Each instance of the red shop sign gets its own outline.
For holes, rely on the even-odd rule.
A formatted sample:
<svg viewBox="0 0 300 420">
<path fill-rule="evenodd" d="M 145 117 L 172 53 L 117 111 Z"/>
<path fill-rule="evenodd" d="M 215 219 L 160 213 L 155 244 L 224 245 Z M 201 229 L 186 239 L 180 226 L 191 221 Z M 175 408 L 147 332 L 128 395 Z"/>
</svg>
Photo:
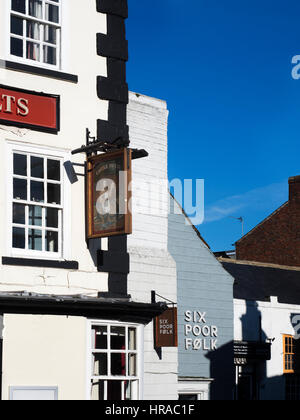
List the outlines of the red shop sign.
<svg viewBox="0 0 300 420">
<path fill-rule="evenodd" d="M 60 130 L 60 97 L 56 95 L 51 95 L 13 88 L 0 85 L 0 124 L 32 129 L 33 130 L 56 133 Z"/>
</svg>

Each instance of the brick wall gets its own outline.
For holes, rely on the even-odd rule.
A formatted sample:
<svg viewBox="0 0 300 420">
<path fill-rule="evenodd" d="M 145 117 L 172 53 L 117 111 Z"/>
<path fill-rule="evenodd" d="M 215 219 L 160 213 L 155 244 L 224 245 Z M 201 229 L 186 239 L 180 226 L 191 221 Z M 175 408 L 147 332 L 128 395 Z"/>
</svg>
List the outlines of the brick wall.
<svg viewBox="0 0 300 420">
<path fill-rule="evenodd" d="M 237 259 L 244 260 L 262 262 L 292 266 L 300 266 L 300 176 L 289 178 L 289 201 L 280 208 L 243 238 L 236 244 Z"/>
</svg>

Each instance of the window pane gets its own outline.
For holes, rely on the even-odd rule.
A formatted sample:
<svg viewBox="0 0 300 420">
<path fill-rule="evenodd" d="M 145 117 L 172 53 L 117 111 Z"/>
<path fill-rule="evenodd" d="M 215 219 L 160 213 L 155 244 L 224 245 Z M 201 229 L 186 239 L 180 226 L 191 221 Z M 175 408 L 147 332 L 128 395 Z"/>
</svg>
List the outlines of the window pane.
<svg viewBox="0 0 300 420">
<path fill-rule="evenodd" d="M 27 58 L 35 61 L 39 61 L 40 59 L 40 48 L 38 44 L 34 44 L 33 42 L 27 42 L 26 52 L 26 56 Z"/>
<path fill-rule="evenodd" d="M 47 231 L 46 234 L 46 251 L 49 252 L 58 252 L 58 232 Z"/>
<path fill-rule="evenodd" d="M 16 199 L 23 200 L 27 200 L 27 181 L 23 179 L 14 179 L 13 182 L 13 198 Z"/>
<path fill-rule="evenodd" d="M 198 399 L 198 395 L 196 394 L 180 394 L 179 396 L 179 400 L 188 401 L 197 401 Z"/>
<path fill-rule="evenodd" d="M 126 354 L 119 353 L 113 354 L 112 352 L 111 357 L 111 375 L 116 376 L 126 376 Z"/>
<path fill-rule="evenodd" d="M 35 178 L 44 178 L 44 160 L 43 158 L 35 157 L 31 157 L 31 176 Z"/>
<path fill-rule="evenodd" d="M 45 25 L 44 28 L 44 41 L 48 43 L 55 44 L 57 43 L 57 29 L 49 25 Z"/>
<path fill-rule="evenodd" d="M 48 203 L 51 204 L 59 204 L 61 203 L 60 190 L 60 185 L 47 183 L 48 201 Z"/>
<path fill-rule="evenodd" d="M 60 181 L 60 162 L 61 161 L 48 159 L 47 162 L 47 178 L 50 180 Z"/>
<path fill-rule="evenodd" d="M 12 55 L 18 56 L 19 57 L 23 57 L 23 40 L 15 38 L 11 38 L 11 48 L 10 50 Z"/>
<path fill-rule="evenodd" d="M 39 0 L 29 0 L 29 15 L 38 18 L 42 18 L 42 2 Z"/>
<path fill-rule="evenodd" d="M 54 228 L 58 228 L 58 210 L 50 208 L 47 208 L 46 211 L 46 227 Z"/>
<path fill-rule="evenodd" d="M 25 13 L 25 0 L 12 0 L 12 10 L 22 13 Z"/>
<path fill-rule="evenodd" d="M 35 181 L 31 181 L 31 201 L 40 202 L 44 202 L 44 183 Z"/>
<path fill-rule="evenodd" d="M 48 46 L 44 46 L 44 63 L 55 65 L 56 65 L 56 48 L 55 48 Z"/>
<path fill-rule="evenodd" d="M 136 380 L 134 381 L 125 381 L 124 386 L 124 391 L 125 395 L 124 396 L 124 400 L 137 400 L 138 398 L 138 381 Z"/>
<path fill-rule="evenodd" d="M 29 206 L 29 225 L 36 226 L 42 226 L 42 207 L 34 206 Z"/>
<path fill-rule="evenodd" d="M 21 228 L 13 228 L 13 248 L 24 249 L 25 249 L 25 229 Z"/>
<path fill-rule="evenodd" d="M 93 332 L 92 330 L 93 336 L 93 340 L 92 346 L 93 348 L 98 350 L 101 349 L 107 349 L 108 344 L 107 337 L 107 327 L 103 326 L 96 326 L 98 327 L 93 327 Z"/>
<path fill-rule="evenodd" d="M 40 24 L 36 23 L 32 21 L 27 21 L 27 37 L 32 39 L 39 40 L 40 38 Z"/>
<path fill-rule="evenodd" d="M 126 381 L 124 385 L 125 385 L 124 394 L 124 398 L 125 402 L 127 400 L 132 400 L 132 396 L 131 385 L 132 381 Z"/>
<path fill-rule="evenodd" d="M 128 372 L 129 376 L 137 376 L 137 355 L 135 354 L 129 354 L 129 370 Z"/>
<path fill-rule="evenodd" d="M 23 36 L 23 19 L 13 16 L 11 16 L 11 33 Z"/>
<path fill-rule="evenodd" d="M 42 251 L 42 231 L 40 230 L 33 229 L 29 229 L 29 238 L 28 236 L 29 242 L 29 249 L 38 251 Z"/>
<path fill-rule="evenodd" d="M 58 6 L 53 5 L 49 4 L 46 3 L 46 17 L 45 15 L 46 20 L 50 21 L 51 22 L 58 23 L 59 21 L 59 10 Z"/>
<path fill-rule="evenodd" d="M 19 204 L 13 204 L 13 223 L 18 224 L 25 224 L 25 205 Z"/>
<path fill-rule="evenodd" d="M 124 327 L 111 327 L 111 349 L 116 350 L 125 350 L 126 341 L 125 340 L 125 331 L 126 331 Z"/>
<path fill-rule="evenodd" d="M 103 353 L 99 354 L 93 354 L 93 359 L 94 363 L 93 370 L 93 376 L 105 376 L 108 374 L 107 363 L 107 354 L 101 354 Z"/>
<path fill-rule="evenodd" d="M 27 157 L 26 155 L 14 154 L 14 173 L 15 175 L 26 176 L 27 174 Z"/>
<path fill-rule="evenodd" d="M 136 344 L 136 329 L 134 328 L 129 328 L 128 331 L 128 336 L 129 350 L 135 350 L 137 349 Z"/>
<path fill-rule="evenodd" d="M 122 395 L 122 382 L 120 381 L 108 381 L 107 384 L 107 400 L 110 401 L 121 401 Z"/>
<path fill-rule="evenodd" d="M 96 401 L 100 401 L 104 400 L 104 381 L 97 381 L 93 380 L 92 383 L 91 400 Z"/>
</svg>

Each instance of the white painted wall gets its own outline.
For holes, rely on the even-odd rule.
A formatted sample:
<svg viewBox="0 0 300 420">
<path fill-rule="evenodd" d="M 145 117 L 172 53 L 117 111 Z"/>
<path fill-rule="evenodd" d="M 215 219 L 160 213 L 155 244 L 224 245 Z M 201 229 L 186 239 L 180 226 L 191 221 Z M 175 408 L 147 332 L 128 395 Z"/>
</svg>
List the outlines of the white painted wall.
<svg viewBox="0 0 300 420">
<path fill-rule="evenodd" d="M 96 55 L 96 32 L 106 33 L 106 15 L 96 13 L 95 1 L 64 0 L 62 71 L 77 75 L 79 84 L 0 68 L 0 84 L 8 86 L 52 94 L 61 95 L 61 131 L 56 135 L 37 132 L 0 125 L 0 155 L 5 156 L 8 142 L 22 146 L 50 148 L 54 151 L 64 152 L 73 163 L 84 164 L 85 155 L 71 156 L 71 151 L 85 143 L 85 130 L 89 127 L 92 136 L 96 134 L 96 119 L 107 119 L 108 103 L 97 98 L 96 79 L 98 75 L 107 76 L 106 59 Z M 177 302 L 176 281 L 176 266 L 167 249 L 168 233 L 167 146 L 167 130 L 168 114 L 166 102 L 131 93 L 128 111 L 128 119 L 132 147 L 145 148 L 150 154 L 149 158 L 133 161 L 133 235 L 129 237 L 128 247 L 131 258 L 131 272 L 129 276 L 129 291 L 134 301 L 151 302 L 151 289 L 172 301 Z M 59 399 L 82 398 L 82 381 L 86 381 L 86 371 L 82 371 L 81 362 L 87 360 L 82 347 L 77 355 L 73 347 L 86 345 L 82 320 L 62 317 L 34 317 L 7 315 L 4 320 L 4 365 L 7 369 L 3 379 L 4 397 L 8 397 L 8 386 L 29 385 L 50 386 L 60 382 L 62 390 Z M 54 269 L 4 266 L 0 264 L 0 292 L 24 291 L 37 293 L 66 295 L 81 294 L 93 296 L 108 290 L 107 273 L 98 273 L 92 258 L 100 247 L 99 241 L 93 242 L 90 252 L 85 245 L 85 214 L 84 177 L 79 175 L 78 182 L 70 186 L 70 235 L 65 239 L 69 244 L 68 259 L 80 262 L 78 271 Z M 145 328 L 145 349 L 144 399 L 177 399 L 177 349 L 163 349 L 161 361 L 153 348 L 153 324 Z M 0 232 L 6 232 L 10 209 L 7 205 L 9 181 L 7 174 L 7 158 L 0 170 Z M 0 27 L 9 32 L 9 21 L 8 8 L 10 1 L 0 1 Z M 157 183 L 152 191 L 153 212 L 147 206 L 145 182 L 151 181 L 155 176 Z M 0 41 L 0 60 L 11 59 L 8 55 L 8 38 L 1 36 Z M 1 234 L 0 239 L 0 255 L 11 257 L 7 244 L 7 235 Z M 76 375 L 64 371 L 63 366 L 68 356 L 70 365 L 80 363 Z M 45 370 L 43 354 L 51 358 Z M 107 242 L 104 238 L 101 249 L 106 249 Z M 22 356 L 17 359 L 22 342 Z M 70 374 L 70 380 L 66 380 L 61 376 Z M 163 186 L 162 194 L 158 194 L 161 182 Z M 77 172 L 83 175 L 83 170 L 77 167 Z M 47 347 L 45 343 L 51 341 L 51 346 Z"/>
<path fill-rule="evenodd" d="M 61 96 L 61 131 L 56 135 L 0 125 L 0 153 L 4 160 L 0 170 L 0 231 L 5 232 L 7 228 L 8 212 L 12 211 L 7 205 L 8 187 L 6 148 L 8 141 L 20 146 L 46 147 L 66 154 L 66 159 L 75 163 L 84 164 L 85 154 L 71 156 L 71 151 L 85 144 L 85 130 L 89 127 L 92 136 L 96 134 L 96 119 L 107 119 L 108 103 L 97 98 L 96 79 L 98 75 L 107 76 L 106 58 L 96 55 L 96 32 L 106 33 L 106 15 L 96 12 L 95 1 L 63 0 L 62 64 L 61 71 L 78 76 L 79 84 L 0 68 L 0 84 L 13 87 L 59 95 Z M 90 253 L 85 244 L 85 215 L 84 176 L 78 176 L 78 181 L 71 186 L 68 180 L 70 192 L 70 215 L 71 227 L 69 235 L 65 238 L 69 246 L 68 259 L 79 262 L 79 271 L 74 272 L 65 270 L 29 268 L 20 269 L 1 265 L 0 259 L 0 292 L 26 290 L 30 292 L 53 294 L 86 294 L 97 297 L 98 291 L 107 291 L 107 274 L 98 273 Z M 9 10 L 10 0 L 2 0 L 0 4 L 0 27 L 9 33 Z M 0 59 L 12 59 L 8 54 L 9 36 L 0 36 Z M 0 255 L 9 257 L 7 236 L 2 234 L 0 238 Z M 83 168 L 74 167 L 79 174 L 83 174 Z"/>
<path fill-rule="evenodd" d="M 168 126 L 168 112 L 166 102 L 131 92 L 128 110 L 128 122 L 130 129 L 131 148 L 146 149 L 149 153 L 149 157 L 133 161 L 133 233 L 128 239 L 128 248 L 130 255 L 130 269 L 128 289 L 134 301 L 151 302 L 151 291 L 155 290 L 158 294 L 172 301 L 177 303 L 176 264 L 167 249 L 168 241 L 168 211 L 169 195 L 167 186 L 168 174 L 167 170 L 168 144 L 167 130 Z M 144 363 L 145 368 L 144 385 L 144 399 L 149 400 L 168 400 L 177 399 L 178 395 L 177 384 L 178 360 L 177 348 L 162 348 L 162 360 L 153 349 L 153 324 L 151 323 L 145 329 L 145 340 Z M 158 302 L 164 300 L 157 297 Z M 149 198 L 149 188 L 151 193 Z"/>
<path fill-rule="evenodd" d="M 78 83 L 9 70 L 0 68 L 0 83 L 7 86 L 51 94 L 61 95 L 61 131 L 56 135 L 9 127 L 0 124 L 0 151 L 3 163 L 0 170 L 0 256 L 12 256 L 7 245 L 7 220 L 11 210 L 7 205 L 9 185 L 8 168 L 6 151 L 8 142 L 12 142 L 19 148 L 23 147 L 46 148 L 66 155 L 65 159 L 80 164 L 84 163 L 86 155 L 71 156 L 71 151 L 85 144 L 85 132 L 88 127 L 91 131 L 91 135 L 96 135 L 96 119 L 107 119 L 108 103 L 97 98 L 96 76 L 107 76 L 106 58 L 96 55 L 96 32 L 106 33 L 106 15 L 96 12 L 96 2 L 76 0 L 63 0 L 63 43 L 61 72 L 78 75 Z M 10 386 L 58 386 L 59 392 L 58 398 L 64 400 L 80 400 L 86 397 L 87 362 L 86 318 L 15 315 L 5 315 L 3 337 L 3 398 L 7 400 Z M 68 259 L 80 262 L 78 271 L 41 268 L 2 266 L 0 258 L 0 292 L 24 291 L 45 294 L 73 295 L 78 294 L 96 296 L 99 291 L 107 291 L 107 274 L 98 273 L 92 257 L 99 245 L 94 242 L 90 254 L 85 242 L 85 211 L 84 178 L 78 174 L 78 181 L 72 185 L 67 181 L 69 191 L 68 220 L 71 229 L 65 240 L 68 245 Z M 6 31 L 0 38 L 0 60 L 16 61 L 8 56 L 9 32 L 9 10 L 10 0 L 1 0 L 0 5 L 0 27 Z M 83 168 L 75 167 L 77 173 L 83 174 Z"/>
<path fill-rule="evenodd" d="M 291 314 L 300 313 L 300 305 L 291 305 L 279 303 L 276 297 L 271 297 L 271 302 L 257 302 L 251 301 L 247 302 L 243 300 L 234 300 L 234 336 L 235 340 L 255 341 L 259 341 L 259 332 L 258 325 L 260 314 L 262 318 L 262 328 L 264 342 L 266 338 L 272 339 L 275 338 L 271 348 L 271 360 L 266 363 L 266 380 L 261 383 L 261 395 L 262 399 L 284 399 L 284 395 L 283 372 L 284 368 L 283 359 L 283 335 L 296 335 L 291 322 Z M 243 325 L 246 320 L 247 328 L 243 330 Z M 268 393 L 271 386 L 273 390 L 271 395 Z"/>
<path fill-rule="evenodd" d="M 133 148 L 146 148 L 150 157 L 133 162 L 133 233 L 128 239 L 128 245 L 131 261 L 128 289 L 134 301 L 151 302 L 151 289 L 177 303 L 176 266 L 167 249 L 168 237 L 168 207 L 160 203 L 168 203 L 167 174 L 167 130 L 168 112 L 165 102 L 131 93 L 128 111 L 128 120 Z M 60 294 L 73 293 L 93 294 L 100 290 L 105 291 L 107 287 L 106 274 L 97 273 L 90 256 L 85 249 L 83 225 L 77 222 L 78 210 L 84 214 L 83 201 L 83 180 L 72 186 L 72 258 L 80 262 L 80 272 L 72 272 L 54 269 L 22 268 L 22 275 L 16 267 L 1 267 L 0 291 L 9 291 L 26 290 L 31 292 Z M 62 382 L 56 374 L 58 367 L 53 365 L 52 373 L 43 372 L 34 365 L 35 358 L 39 362 L 40 346 L 40 338 L 45 334 L 44 329 L 51 337 L 52 343 L 58 344 L 56 356 L 59 360 L 60 346 L 58 336 L 68 329 L 70 324 L 59 324 L 63 317 L 57 318 L 17 316 L 5 316 L 4 345 L 5 354 L 4 366 L 13 366 L 16 355 L 12 350 L 18 337 L 18 324 L 25 331 L 36 325 L 28 336 L 28 342 L 37 343 L 32 351 L 25 345 L 20 360 L 20 364 L 29 361 L 28 367 L 19 374 L 17 369 L 8 369 L 3 379 L 3 389 L 7 398 L 9 386 L 35 385 L 46 386 L 59 386 L 59 399 L 65 399 L 69 392 L 73 399 L 84 399 L 81 384 L 73 394 L 73 384 L 67 392 L 70 384 Z M 163 349 L 161 360 L 153 347 L 153 323 L 145 327 L 144 344 L 144 375 L 143 398 L 149 400 L 162 400 L 177 399 L 178 391 L 177 379 L 178 365 L 177 348 Z M 152 181 L 155 177 L 153 195 L 157 195 L 162 181 L 164 188 L 155 201 L 154 214 L 146 209 L 146 196 L 139 180 Z M 72 343 L 73 323 L 78 330 L 79 340 L 83 339 L 85 329 L 80 318 L 72 321 L 70 332 L 66 334 L 66 340 Z M 72 366 L 77 357 L 81 357 L 81 363 L 86 360 L 86 355 L 74 356 L 70 351 L 68 365 Z M 86 371 L 79 370 L 78 385 L 86 381 Z M 52 347 L 42 352 L 47 356 L 52 358 Z M 62 357 L 58 364 L 63 363 L 65 349 L 61 347 Z M 102 240 L 102 247 L 105 248 L 107 240 Z M 44 144 L 52 138 L 48 136 Z"/>
</svg>

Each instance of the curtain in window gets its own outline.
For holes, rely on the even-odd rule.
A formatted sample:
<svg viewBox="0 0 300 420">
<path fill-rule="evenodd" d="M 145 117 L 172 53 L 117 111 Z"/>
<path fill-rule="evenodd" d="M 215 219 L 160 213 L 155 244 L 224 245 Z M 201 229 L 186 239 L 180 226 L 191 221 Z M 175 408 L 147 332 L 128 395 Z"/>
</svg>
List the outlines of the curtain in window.
<svg viewBox="0 0 300 420">
<path fill-rule="evenodd" d="M 42 18 L 42 2 L 38 0 L 30 0 L 29 3 L 29 15 L 40 19 Z"/>
<path fill-rule="evenodd" d="M 38 44 L 35 44 L 31 42 L 27 42 L 27 58 L 30 59 L 37 61 L 41 60 L 40 59 L 40 48 Z"/>
<path fill-rule="evenodd" d="M 27 24 L 27 36 L 32 39 L 39 40 L 40 38 L 40 26 L 39 24 L 34 22 L 28 21 Z"/>
</svg>

